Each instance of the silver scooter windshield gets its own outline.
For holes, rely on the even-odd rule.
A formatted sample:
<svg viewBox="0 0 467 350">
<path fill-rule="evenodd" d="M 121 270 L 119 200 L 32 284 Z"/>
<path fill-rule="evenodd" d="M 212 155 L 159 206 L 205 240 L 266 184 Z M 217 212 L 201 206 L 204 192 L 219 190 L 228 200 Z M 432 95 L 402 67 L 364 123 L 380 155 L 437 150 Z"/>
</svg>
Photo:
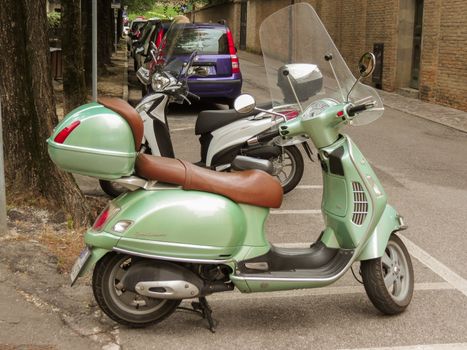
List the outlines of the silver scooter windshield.
<svg viewBox="0 0 467 350">
<path fill-rule="evenodd" d="M 179 74 L 189 55 L 181 55 L 177 52 L 180 45 L 180 42 L 183 38 L 183 33 L 186 26 L 189 25 L 189 21 L 187 17 L 183 16 L 176 16 L 167 30 L 158 48 L 158 54 L 157 63 L 159 66 L 160 70 L 168 71 L 174 74 Z"/>
<path fill-rule="evenodd" d="M 326 98 L 332 99 L 340 103 L 349 101 L 354 104 L 375 103 L 375 107 L 371 109 L 360 113 L 353 121 L 353 125 L 360 125 L 367 124 L 379 118 L 384 112 L 383 104 L 376 90 L 359 82 L 351 89 L 357 80 L 349 69 L 317 14 L 308 3 L 299 3 L 282 9 L 265 18 L 260 28 L 260 39 L 266 73 L 272 101 L 275 105 L 293 103 L 298 99 L 304 111 L 313 102 Z M 355 64 L 357 74 L 357 61 Z"/>
</svg>

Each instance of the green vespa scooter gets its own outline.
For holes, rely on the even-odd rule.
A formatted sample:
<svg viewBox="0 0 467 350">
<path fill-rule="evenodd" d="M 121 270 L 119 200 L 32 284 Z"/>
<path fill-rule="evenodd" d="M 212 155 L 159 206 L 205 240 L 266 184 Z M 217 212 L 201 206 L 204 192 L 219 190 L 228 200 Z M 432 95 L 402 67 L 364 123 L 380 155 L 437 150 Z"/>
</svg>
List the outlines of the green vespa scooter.
<svg viewBox="0 0 467 350">
<path fill-rule="evenodd" d="M 213 293 L 237 289 L 244 293 L 323 287 L 339 280 L 358 260 L 365 289 L 372 303 L 384 314 L 396 314 L 405 310 L 412 298 L 414 277 L 410 256 L 396 232 L 406 228 L 400 215 L 389 205 L 382 186 L 367 160 L 349 137 L 339 132 L 342 126 L 363 124 L 376 119 L 383 113 L 382 103 L 375 90 L 359 82 L 374 70 L 375 60 L 371 53 L 364 54 L 359 63 L 360 79 L 354 78 L 312 7 L 302 2 L 276 12 L 264 21 L 259 32 L 272 99 L 281 103 L 294 97 L 301 104 L 302 112 L 296 119 L 272 124 L 268 138 L 277 139 L 307 135 L 318 149 L 323 175 L 323 192 L 322 209 L 325 225 L 315 243 L 306 249 L 280 248 L 266 241 L 264 227 L 270 208 L 281 206 L 282 190 L 277 180 L 259 170 L 221 173 L 199 168 L 185 161 L 139 154 L 134 147 L 140 143 L 142 128 L 131 107 L 123 105 L 110 109 L 96 103 L 83 106 L 72 112 L 60 123 L 49 140 L 49 153 L 56 164 L 65 170 L 111 180 L 119 177 L 131 191 L 111 201 L 85 236 L 86 248 L 78 258 L 71 274 L 72 283 L 94 267 L 92 283 L 95 298 L 102 310 L 115 321 L 128 326 L 140 327 L 159 322 L 174 312 L 181 300 L 199 298 L 192 305 L 206 317 L 212 330 L 214 325 L 206 296 Z M 255 108 L 254 98 L 243 94 L 234 103 L 238 112 L 249 112 Z M 307 95 L 318 70 L 323 78 L 319 94 Z M 277 42 L 288 43 L 282 52 L 277 51 Z M 244 169 L 253 160 L 243 160 Z"/>
</svg>

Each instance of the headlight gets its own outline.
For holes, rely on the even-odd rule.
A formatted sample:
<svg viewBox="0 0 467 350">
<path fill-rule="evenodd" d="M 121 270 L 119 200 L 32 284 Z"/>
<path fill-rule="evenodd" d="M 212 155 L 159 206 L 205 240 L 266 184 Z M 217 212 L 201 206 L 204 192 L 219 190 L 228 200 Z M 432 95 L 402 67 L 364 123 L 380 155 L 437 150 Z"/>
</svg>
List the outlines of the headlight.
<svg viewBox="0 0 467 350">
<path fill-rule="evenodd" d="M 151 81 L 152 87 L 152 89 L 156 92 L 158 92 L 164 90 L 170 83 L 170 79 L 160 74 L 154 74 L 152 78 L 152 83 Z"/>
</svg>

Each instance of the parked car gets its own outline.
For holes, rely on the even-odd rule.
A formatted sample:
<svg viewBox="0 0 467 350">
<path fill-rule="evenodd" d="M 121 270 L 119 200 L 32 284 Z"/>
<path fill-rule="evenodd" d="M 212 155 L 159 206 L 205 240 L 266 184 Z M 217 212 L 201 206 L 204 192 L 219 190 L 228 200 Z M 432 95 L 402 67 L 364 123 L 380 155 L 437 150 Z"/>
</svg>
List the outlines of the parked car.
<svg viewBox="0 0 467 350">
<path fill-rule="evenodd" d="M 237 51 L 234 45 L 232 34 L 230 30 L 226 24 L 216 23 L 192 23 L 188 24 L 183 24 L 183 29 L 179 35 L 171 53 L 171 61 L 182 61 L 195 50 L 197 55 L 193 64 L 193 68 L 204 67 L 208 72 L 207 77 L 194 76 L 190 77 L 188 82 L 189 91 L 204 99 L 227 104 L 232 108 L 233 102 L 241 93 L 242 79 Z"/>
<path fill-rule="evenodd" d="M 157 36 L 163 35 L 162 22 L 159 18 L 151 18 L 144 27 L 143 31 L 139 40 L 134 46 L 134 65 L 135 71 L 141 66 L 143 65 L 148 57 L 150 46 L 151 41 L 154 41 Z"/>
<path fill-rule="evenodd" d="M 131 22 L 128 34 L 127 41 L 127 45 L 128 49 L 130 52 L 131 56 L 133 56 L 133 48 L 134 44 L 138 41 L 141 36 L 142 31 L 144 27 L 147 23 L 147 20 L 142 18 L 137 18 Z"/>
</svg>

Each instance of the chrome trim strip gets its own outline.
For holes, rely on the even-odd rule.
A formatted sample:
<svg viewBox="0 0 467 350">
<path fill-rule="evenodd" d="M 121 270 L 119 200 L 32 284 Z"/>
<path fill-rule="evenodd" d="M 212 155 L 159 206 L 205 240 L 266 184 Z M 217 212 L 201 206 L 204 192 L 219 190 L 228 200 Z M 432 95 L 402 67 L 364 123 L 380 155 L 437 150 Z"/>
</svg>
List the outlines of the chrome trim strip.
<svg viewBox="0 0 467 350">
<path fill-rule="evenodd" d="M 218 247 L 191 244 L 187 244 L 172 242 L 168 242 L 162 241 L 152 240 L 137 238 L 128 238 L 122 237 L 119 242 L 136 242 L 148 245 L 157 245 L 173 247 L 190 248 L 212 250 L 218 249 Z"/>
<path fill-rule="evenodd" d="M 84 153 L 88 153 L 95 154 L 99 153 L 101 155 L 113 156 L 118 157 L 126 157 L 124 158 L 135 157 L 137 154 L 137 152 L 132 152 L 128 153 L 124 152 L 120 152 L 104 150 L 99 149 L 99 150 L 92 148 L 88 148 L 76 146 L 72 146 L 64 144 L 61 144 L 57 143 L 50 139 L 47 140 L 49 146 L 61 150 L 65 150 Z"/>
<path fill-rule="evenodd" d="M 194 263 L 205 264 L 224 264 L 234 262 L 234 259 L 215 260 L 207 259 L 200 259 L 182 258 L 163 256 L 143 253 L 135 252 L 115 247 L 112 250 L 119 253 L 125 254 L 142 257 L 152 259 L 169 261 L 182 262 Z"/>
<path fill-rule="evenodd" d="M 340 271 L 339 273 L 333 276 L 326 278 L 293 278 L 271 277 L 244 277 L 240 275 L 235 275 L 236 278 L 248 281 L 272 281 L 293 282 L 327 282 L 331 283 L 336 280 L 336 276 L 338 276 L 342 273 Z M 341 271 L 346 271 L 346 269 L 345 269 Z"/>
</svg>

